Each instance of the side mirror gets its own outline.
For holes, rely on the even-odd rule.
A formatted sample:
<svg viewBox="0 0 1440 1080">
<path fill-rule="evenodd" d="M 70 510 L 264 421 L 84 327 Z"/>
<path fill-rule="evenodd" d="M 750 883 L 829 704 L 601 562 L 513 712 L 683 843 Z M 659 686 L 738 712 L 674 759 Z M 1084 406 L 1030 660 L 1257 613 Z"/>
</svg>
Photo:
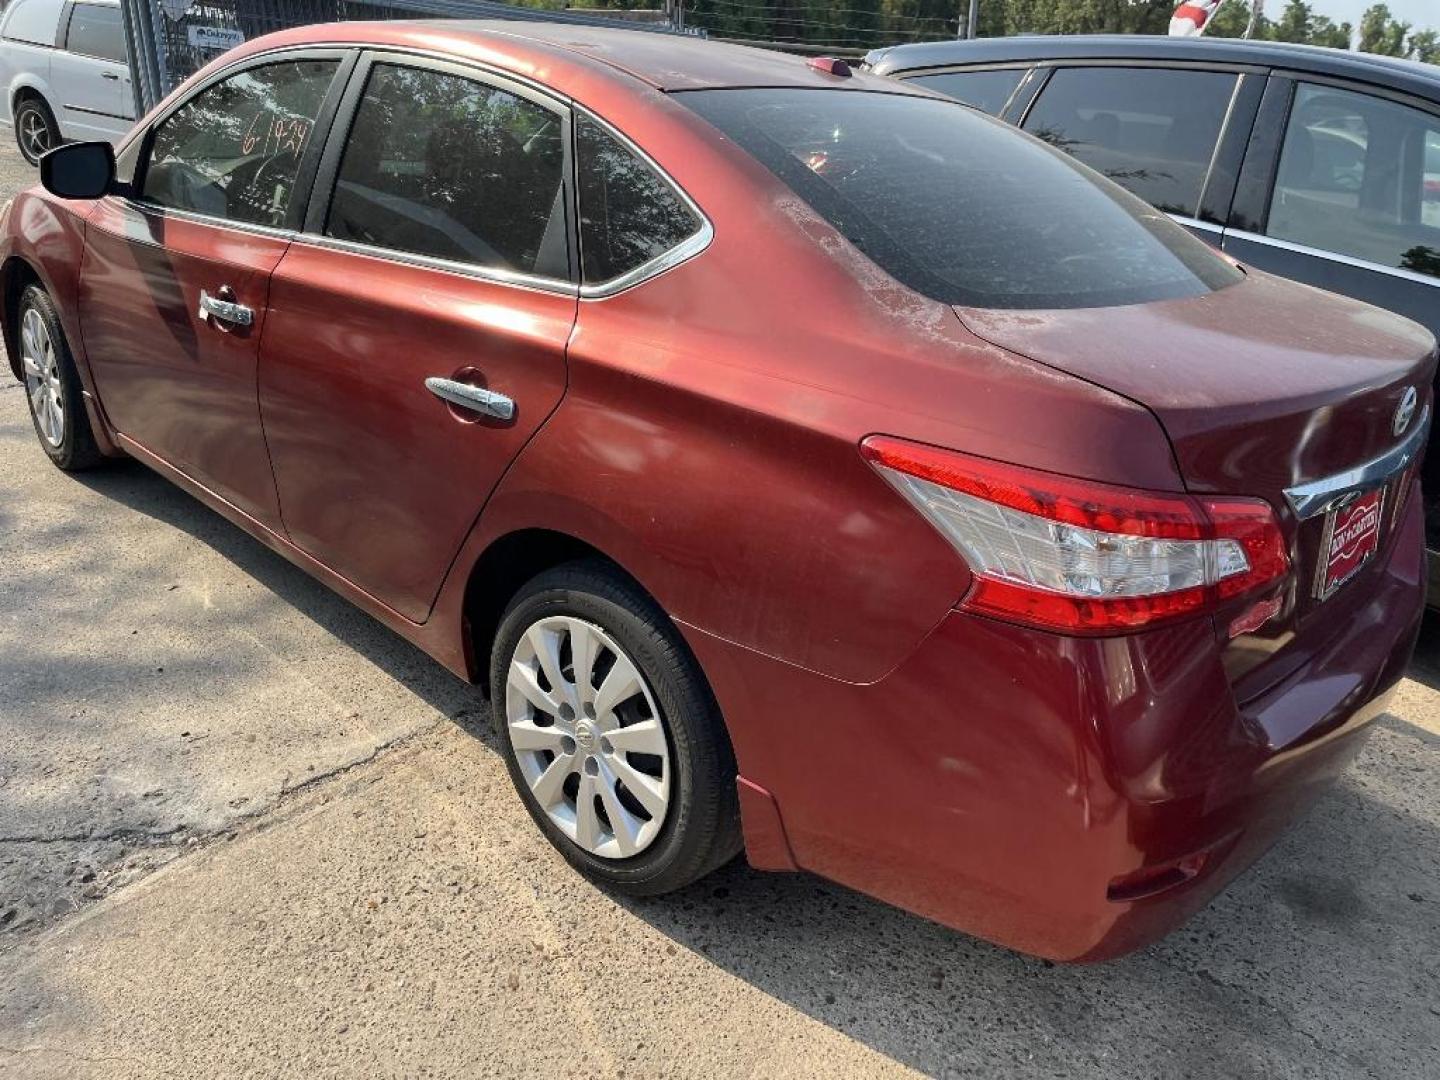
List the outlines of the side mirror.
<svg viewBox="0 0 1440 1080">
<path fill-rule="evenodd" d="M 63 199 L 96 199 L 112 191 L 115 185 L 116 164 L 113 147 L 107 142 L 80 142 L 63 145 L 48 152 L 41 157 L 39 165 L 41 186 L 47 191 Z"/>
</svg>

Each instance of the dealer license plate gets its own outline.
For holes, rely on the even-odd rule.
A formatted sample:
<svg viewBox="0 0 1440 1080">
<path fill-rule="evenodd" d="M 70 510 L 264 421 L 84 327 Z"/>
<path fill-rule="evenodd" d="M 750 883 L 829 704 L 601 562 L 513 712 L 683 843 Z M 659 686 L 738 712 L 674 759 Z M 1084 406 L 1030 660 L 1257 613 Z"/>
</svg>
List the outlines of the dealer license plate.
<svg viewBox="0 0 1440 1080">
<path fill-rule="evenodd" d="M 1355 575 L 1378 550 L 1383 516 L 1384 488 L 1363 495 L 1348 505 L 1327 513 L 1314 594 L 1321 600 L 1326 599 Z"/>
</svg>

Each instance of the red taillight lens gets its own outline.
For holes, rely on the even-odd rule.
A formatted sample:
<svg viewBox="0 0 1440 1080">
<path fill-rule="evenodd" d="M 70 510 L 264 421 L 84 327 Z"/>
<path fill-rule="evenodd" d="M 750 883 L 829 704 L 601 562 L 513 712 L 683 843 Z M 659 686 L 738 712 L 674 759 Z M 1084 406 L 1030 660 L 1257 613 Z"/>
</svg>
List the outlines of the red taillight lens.
<svg viewBox="0 0 1440 1080">
<path fill-rule="evenodd" d="M 1186 495 L 1143 491 L 1032 470 L 884 436 L 871 436 L 860 447 L 867 460 L 956 547 L 977 578 L 961 605 L 967 609 L 1054 629 L 1089 632 L 1132 628 L 1201 611 L 1224 599 L 1251 592 L 1289 572 L 1286 545 L 1271 507 L 1263 499 L 1197 499 Z"/>
</svg>

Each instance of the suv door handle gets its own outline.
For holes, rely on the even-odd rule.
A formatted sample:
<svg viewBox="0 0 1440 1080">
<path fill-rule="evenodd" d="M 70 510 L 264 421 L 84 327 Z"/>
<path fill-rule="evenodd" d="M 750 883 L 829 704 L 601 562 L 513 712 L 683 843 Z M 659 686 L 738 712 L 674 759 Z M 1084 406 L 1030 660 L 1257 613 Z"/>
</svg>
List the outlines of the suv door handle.
<svg viewBox="0 0 1440 1080">
<path fill-rule="evenodd" d="M 112 81 L 119 81 L 121 75 L 111 72 L 102 72 L 100 75 L 101 78 Z"/>
<path fill-rule="evenodd" d="M 202 289 L 200 295 L 198 316 L 201 322 L 213 317 L 216 321 L 236 326 L 248 327 L 252 325 L 254 314 L 251 308 L 233 300 L 234 292 L 227 286 L 222 286 L 213 297 L 206 291 Z"/>
<path fill-rule="evenodd" d="M 510 397 L 468 384 L 441 377 L 430 377 L 425 379 L 426 388 L 441 399 L 459 407 L 501 420 L 512 420 L 515 414 L 515 403 Z"/>
</svg>

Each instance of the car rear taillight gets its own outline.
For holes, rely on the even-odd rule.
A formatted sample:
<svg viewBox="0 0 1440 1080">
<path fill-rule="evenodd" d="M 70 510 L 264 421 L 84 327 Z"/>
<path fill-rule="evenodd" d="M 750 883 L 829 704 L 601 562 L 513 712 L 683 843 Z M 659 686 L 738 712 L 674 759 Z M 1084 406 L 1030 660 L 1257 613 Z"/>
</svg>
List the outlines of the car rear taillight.
<svg viewBox="0 0 1440 1080">
<path fill-rule="evenodd" d="M 1033 470 L 885 436 L 871 436 L 861 443 L 862 456 L 954 545 L 976 578 L 960 605 L 965 609 L 1057 630 L 1092 632 L 1132 628 L 1207 610 L 1221 601 L 1252 592 L 1284 576 L 1289 568 L 1288 550 L 1271 506 L 1263 500 L 1237 497 L 1207 498 L 1126 488 Z"/>
</svg>

